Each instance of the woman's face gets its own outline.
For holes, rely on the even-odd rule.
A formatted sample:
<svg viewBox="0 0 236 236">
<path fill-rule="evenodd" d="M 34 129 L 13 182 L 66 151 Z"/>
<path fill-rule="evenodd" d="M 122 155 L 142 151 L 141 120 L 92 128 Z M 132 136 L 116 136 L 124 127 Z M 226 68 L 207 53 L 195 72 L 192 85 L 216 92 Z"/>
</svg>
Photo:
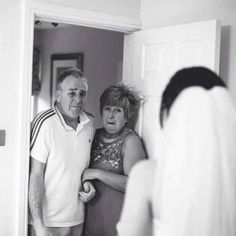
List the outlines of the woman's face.
<svg viewBox="0 0 236 236">
<path fill-rule="evenodd" d="M 102 117 L 103 125 L 106 131 L 109 133 L 113 134 L 119 132 L 125 125 L 127 121 L 127 120 L 125 117 L 124 110 L 122 107 L 114 106 L 106 106 L 108 105 L 104 106 L 102 113 Z"/>
</svg>

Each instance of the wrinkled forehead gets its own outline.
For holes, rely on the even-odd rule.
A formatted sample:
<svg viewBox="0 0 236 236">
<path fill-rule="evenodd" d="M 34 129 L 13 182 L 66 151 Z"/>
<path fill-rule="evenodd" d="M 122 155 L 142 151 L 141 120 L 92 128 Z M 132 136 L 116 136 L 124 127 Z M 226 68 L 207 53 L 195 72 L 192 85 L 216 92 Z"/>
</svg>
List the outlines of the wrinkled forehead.
<svg viewBox="0 0 236 236">
<path fill-rule="evenodd" d="M 67 77 L 63 80 L 63 81 L 60 86 L 62 88 L 60 89 L 67 90 L 71 90 L 71 89 L 75 90 L 75 89 L 77 90 L 88 91 L 88 89 L 87 80 L 84 78 L 79 78 L 72 75 L 71 75 Z"/>
</svg>

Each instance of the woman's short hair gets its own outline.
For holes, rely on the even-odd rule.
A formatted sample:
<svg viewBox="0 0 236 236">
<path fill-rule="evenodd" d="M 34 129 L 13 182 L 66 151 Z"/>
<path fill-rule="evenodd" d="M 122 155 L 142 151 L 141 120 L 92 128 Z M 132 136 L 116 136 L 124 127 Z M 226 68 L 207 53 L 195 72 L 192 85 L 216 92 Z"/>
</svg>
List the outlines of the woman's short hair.
<svg viewBox="0 0 236 236">
<path fill-rule="evenodd" d="M 135 91 L 131 88 L 123 84 L 115 84 L 117 85 L 112 85 L 105 89 L 100 98 L 100 112 L 102 115 L 103 108 L 106 106 L 115 106 L 122 107 L 124 110 L 125 118 L 128 120 L 133 117 L 133 116 L 139 108 L 141 99 Z"/>
<path fill-rule="evenodd" d="M 72 76 L 79 79 L 82 79 L 87 86 L 88 87 L 87 79 L 85 78 L 84 77 L 83 72 L 79 69 L 75 67 L 71 67 L 73 68 L 69 68 L 64 70 L 58 75 L 57 79 L 57 83 L 56 88 L 59 89 L 59 85 L 69 76 Z"/>
<path fill-rule="evenodd" d="M 199 86 L 207 90 L 209 90 L 214 87 L 217 86 L 226 87 L 225 83 L 222 80 L 218 75 L 209 69 L 208 69 L 204 67 L 191 67 L 189 68 L 185 68 L 178 71 L 172 76 L 162 95 L 162 98 L 160 110 L 160 124 L 162 128 L 163 126 L 163 119 L 165 111 L 168 117 L 170 110 L 170 109 L 176 99 L 181 92 L 185 89 L 189 87 L 195 86 Z"/>
</svg>

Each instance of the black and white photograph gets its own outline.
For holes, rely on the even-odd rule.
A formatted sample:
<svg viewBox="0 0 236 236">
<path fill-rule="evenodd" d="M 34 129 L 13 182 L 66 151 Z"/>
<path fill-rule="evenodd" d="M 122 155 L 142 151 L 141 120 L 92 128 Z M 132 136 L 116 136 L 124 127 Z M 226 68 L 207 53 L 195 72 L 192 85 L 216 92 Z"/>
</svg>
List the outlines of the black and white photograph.
<svg viewBox="0 0 236 236">
<path fill-rule="evenodd" d="M 164 0 L 86 0 L 15 0 L 5 1 L 0 2 L 0 107 L 3 111 L 0 117 L 0 155 L 2 159 L 0 167 L 0 236 L 236 236 L 236 113 L 236 0 Z"/>
</svg>

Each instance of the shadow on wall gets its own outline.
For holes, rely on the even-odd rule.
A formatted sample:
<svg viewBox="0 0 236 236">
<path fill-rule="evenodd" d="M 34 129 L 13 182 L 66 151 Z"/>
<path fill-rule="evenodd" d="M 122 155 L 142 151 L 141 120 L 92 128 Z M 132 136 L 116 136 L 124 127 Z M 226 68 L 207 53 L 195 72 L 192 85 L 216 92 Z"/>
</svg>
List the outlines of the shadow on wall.
<svg viewBox="0 0 236 236">
<path fill-rule="evenodd" d="M 229 68 L 230 46 L 230 38 L 231 30 L 230 26 L 226 25 L 221 27 L 221 37 L 220 54 L 220 67 L 219 71 L 221 78 L 226 82 L 224 83 L 228 84 L 229 76 Z"/>
<path fill-rule="evenodd" d="M 137 110 L 134 115 L 129 121 L 127 125 L 127 127 L 132 128 L 130 129 L 135 130 L 135 126 L 138 120 L 140 110 Z M 143 145 L 144 150 L 146 155 L 146 158 L 149 159 L 147 149 L 144 141 L 140 136 L 141 141 Z"/>
</svg>

